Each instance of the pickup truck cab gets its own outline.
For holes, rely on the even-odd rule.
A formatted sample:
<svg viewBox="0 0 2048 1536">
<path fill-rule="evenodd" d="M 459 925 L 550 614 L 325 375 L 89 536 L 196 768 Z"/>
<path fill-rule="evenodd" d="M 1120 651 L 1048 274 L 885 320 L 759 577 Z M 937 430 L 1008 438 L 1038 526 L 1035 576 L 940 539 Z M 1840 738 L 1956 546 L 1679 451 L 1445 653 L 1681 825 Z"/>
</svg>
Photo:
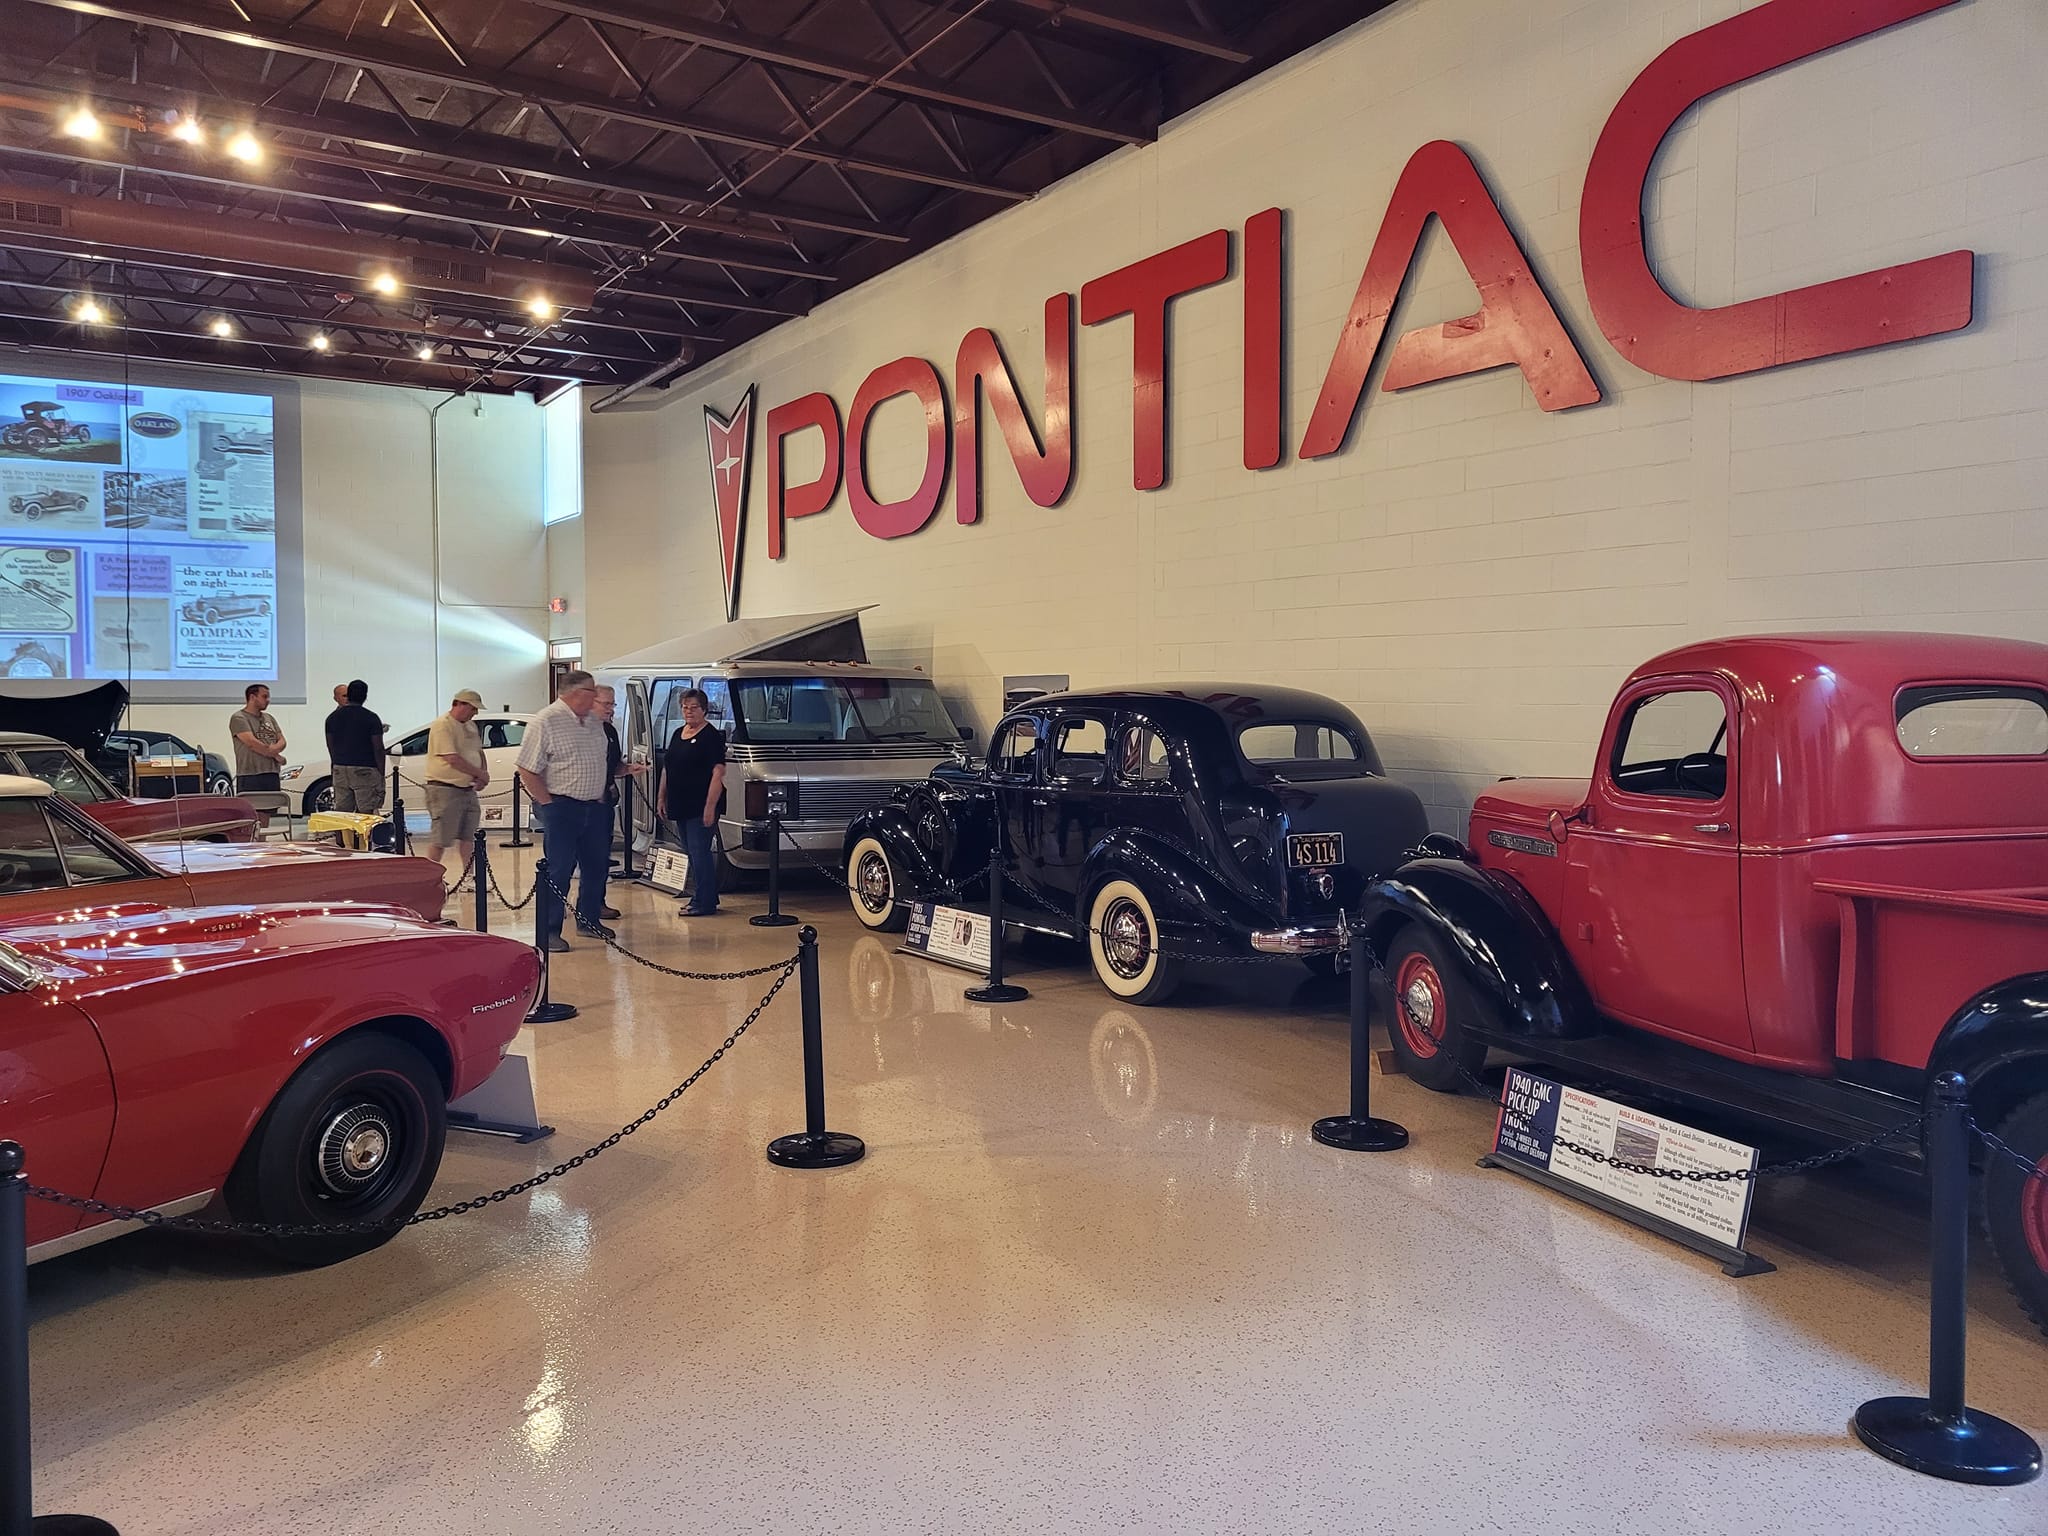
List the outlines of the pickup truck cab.
<svg viewBox="0 0 2048 1536">
<path fill-rule="evenodd" d="M 1688 645 L 1640 666 L 1615 696 L 1590 780 L 1504 780 L 1474 803 L 1466 847 L 1444 838 L 1367 892 L 1361 917 L 1383 971 L 1391 1048 L 1410 1077 L 1447 1092 L 1495 1046 L 1827 1141 L 1855 1141 L 1919 1112 L 1934 1074 L 1963 1072 L 1977 1120 L 2038 1164 L 2033 1179 L 2005 1158 L 1984 1166 L 1985 1220 L 1998 1259 L 2031 1316 L 2048 1328 L 2048 645 L 1976 637 L 1898 634 L 1754 636 Z M 1895 1153 L 1911 1162 L 1920 1150 L 1910 1137 Z"/>
</svg>

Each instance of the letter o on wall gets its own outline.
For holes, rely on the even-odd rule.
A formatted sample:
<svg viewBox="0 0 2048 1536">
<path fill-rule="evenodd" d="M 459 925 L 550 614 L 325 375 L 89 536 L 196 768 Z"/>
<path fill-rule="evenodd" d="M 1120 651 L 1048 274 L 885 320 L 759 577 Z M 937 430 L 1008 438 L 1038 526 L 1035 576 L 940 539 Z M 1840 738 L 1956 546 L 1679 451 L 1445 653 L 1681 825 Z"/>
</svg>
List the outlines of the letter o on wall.
<svg viewBox="0 0 2048 1536">
<path fill-rule="evenodd" d="M 850 407 L 846 425 L 847 463 L 846 482 L 851 509 L 858 524 L 872 536 L 889 540 L 917 532 L 931 520 L 942 498 L 949 461 L 949 414 L 941 380 L 932 364 L 918 357 L 904 357 L 878 367 L 862 383 Z M 870 491 L 867 462 L 867 428 L 871 415 L 883 402 L 900 394 L 914 394 L 923 405 L 926 428 L 926 458 L 922 480 L 911 496 L 896 502 L 879 502 Z"/>
</svg>

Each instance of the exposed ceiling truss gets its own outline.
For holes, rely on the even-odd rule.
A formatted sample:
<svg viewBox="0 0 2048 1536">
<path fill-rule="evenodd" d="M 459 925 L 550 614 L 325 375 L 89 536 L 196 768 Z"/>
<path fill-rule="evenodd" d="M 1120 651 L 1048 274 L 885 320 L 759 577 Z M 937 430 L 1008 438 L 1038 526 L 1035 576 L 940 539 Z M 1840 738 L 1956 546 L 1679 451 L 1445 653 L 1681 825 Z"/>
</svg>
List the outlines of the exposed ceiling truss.
<svg viewBox="0 0 2048 1536">
<path fill-rule="evenodd" d="M 0 58 L 0 342 L 411 384 L 549 393 L 573 381 L 613 387 L 662 384 L 1120 147 L 1150 142 L 1160 123 L 1387 4 L 1386 0 L 329 0 L 0 0 L 8 43 Z M 90 326 L 74 318 L 88 292 L 105 318 Z"/>
</svg>

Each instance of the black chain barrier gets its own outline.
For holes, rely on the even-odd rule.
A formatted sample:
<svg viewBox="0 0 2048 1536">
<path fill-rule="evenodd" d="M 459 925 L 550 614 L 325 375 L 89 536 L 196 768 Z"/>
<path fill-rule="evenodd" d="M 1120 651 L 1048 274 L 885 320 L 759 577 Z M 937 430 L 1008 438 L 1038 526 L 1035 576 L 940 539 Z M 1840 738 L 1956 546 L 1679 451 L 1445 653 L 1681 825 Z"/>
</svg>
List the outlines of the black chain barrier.
<svg viewBox="0 0 2048 1536">
<path fill-rule="evenodd" d="M 573 916 L 566 891 L 555 882 L 551 875 L 544 877 L 536 873 L 536 891 L 541 879 L 545 877 L 547 889 L 563 906 L 566 920 L 575 921 L 578 933 L 597 938 L 603 945 L 636 964 L 662 975 L 693 981 L 716 981 L 745 979 L 768 974 L 794 962 L 777 962 L 757 967 L 727 972 L 694 971 L 668 966 L 634 952 L 623 945 L 610 930 L 595 930 L 585 926 Z M 529 901 L 534 893 L 529 891 Z"/>
<path fill-rule="evenodd" d="M 288 1237 L 388 1232 L 485 1209 L 546 1184 L 598 1158 L 667 1110 L 727 1053 L 768 1008 L 801 963 L 798 954 L 763 969 L 780 972 L 766 993 L 704 1062 L 645 1112 L 582 1152 L 530 1178 L 498 1190 L 411 1215 L 401 1221 L 356 1221 L 307 1224 L 274 1224 L 189 1216 L 167 1216 L 160 1212 L 117 1205 L 29 1183 L 25 1192 L 33 1198 L 87 1214 L 140 1223 L 156 1229 L 243 1236 Z"/>
</svg>

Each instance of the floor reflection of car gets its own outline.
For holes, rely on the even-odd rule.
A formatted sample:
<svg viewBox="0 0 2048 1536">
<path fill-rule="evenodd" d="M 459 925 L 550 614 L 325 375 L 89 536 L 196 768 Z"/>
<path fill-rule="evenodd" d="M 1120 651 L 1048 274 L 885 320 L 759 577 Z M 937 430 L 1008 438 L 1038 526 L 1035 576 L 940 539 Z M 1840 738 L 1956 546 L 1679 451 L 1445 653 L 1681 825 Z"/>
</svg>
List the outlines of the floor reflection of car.
<svg viewBox="0 0 2048 1536">
<path fill-rule="evenodd" d="M 188 622 L 212 625 L 228 620 L 252 616 L 267 616 L 271 611 L 271 603 L 268 597 L 246 594 L 213 594 L 184 604 L 181 609 L 182 616 Z"/>
<path fill-rule="evenodd" d="M 1419 796 L 1386 778 L 1369 735 L 1350 709 L 1313 693 L 1260 685 L 1188 684 L 1176 690 L 1115 689 L 1045 695 L 1006 715 L 993 734 L 983 766 L 942 765 L 849 825 L 843 861 L 855 914 L 868 928 L 897 931 L 908 919 L 903 898 L 954 887 L 970 900 L 985 892 L 992 854 L 1003 861 L 1011 922 L 1085 941 L 1102 985 L 1132 1003 L 1160 1003 L 1175 990 L 1184 959 L 1230 959 L 1253 953 L 1296 955 L 1326 965 L 1346 941 L 1342 915 L 1371 878 L 1396 867 L 1429 830 Z"/>
<path fill-rule="evenodd" d="M 92 819 L 132 842 L 195 840 L 249 842 L 255 837 L 259 816 L 249 801 L 238 797 L 214 795 L 165 799 L 129 798 L 76 748 L 48 736 L 19 732 L 0 732 L 0 774 L 21 774 L 42 781 Z"/>
<path fill-rule="evenodd" d="M 54 489 L 44 489 L 39 491 L 9 497 L 8 504 L 11 513 L 34 521 L 46 515 L 57 515 L 89 506 L 88 497 L 77 493 Z"/>
<path fill-rule="evenodd" d="M 205 789 L 208 794 L 225 797 L 234 794 L 234 781 L 231 767 L 224 757 L 211 751 L 202 752 L 178 737 L 164 732 L 131 730 L 114 733 L 106 739 L 109 751 L 135 758 L 203 759 Z M 129 648 L 139 648 L 143 642 L 127 641 Z"/>
<path fill-rule="evenodd" d="M 499 1066 L 537 989 L 538 962 L 527 944 L 440 926 L 393 907 L 322 902 L 244 907 L 88 906 L 52 921 L 29 917 L 0 921 L 0 1092 L 6 1099 L 8 1135 L 22 1144 L 32 1178 L 69 1194 L 173 1215 L 217 1205 L 229 1218 L 303 1229 L 264 1240 L 273 1257 L 305 1266 L 335 1262 L 387 1242 L 424 1200 L 442 1161 L 448 1102 L 480 1086 Z M 17 827 L 0 821 L 0 902 L 22 881 L 55 881 L 75 907 L 124 874 L 70 848 L 15 845 Z M 129 1224 L 36 1200 L 28 1212 L 29 1259 L 49 1258 L 131 1230 Z"/>
</svg>

